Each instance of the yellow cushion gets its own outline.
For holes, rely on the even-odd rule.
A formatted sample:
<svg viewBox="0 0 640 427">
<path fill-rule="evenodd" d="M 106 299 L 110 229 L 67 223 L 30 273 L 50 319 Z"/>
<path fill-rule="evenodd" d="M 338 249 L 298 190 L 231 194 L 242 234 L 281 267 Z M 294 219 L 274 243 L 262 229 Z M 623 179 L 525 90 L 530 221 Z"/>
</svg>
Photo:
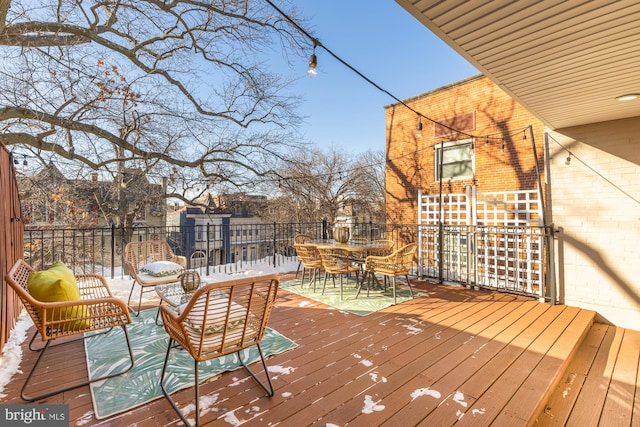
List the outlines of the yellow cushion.
<svg viewBox="0 0 640 427">
<path fill-rule="evenodd" d="M 31 296 L 40 301 L 45 302 L 77 301 L 81 299 L 79 291 L 75 277 L 72 272 L 64 263 L 57 261 L 47 270 L 39 271 L 30 273 L 27 282 L 27 288 Z M 48 312 L 47 321 L 56 321 L 82 317 L 88 317 L 88 312 L 86 306 L 73 306 L 52 312 Z M 88 328 L 91 324 L 89 319 L 79 321 L 59 324 L 58 327 L 66 329 L 77 330 Z"/>
</svg>

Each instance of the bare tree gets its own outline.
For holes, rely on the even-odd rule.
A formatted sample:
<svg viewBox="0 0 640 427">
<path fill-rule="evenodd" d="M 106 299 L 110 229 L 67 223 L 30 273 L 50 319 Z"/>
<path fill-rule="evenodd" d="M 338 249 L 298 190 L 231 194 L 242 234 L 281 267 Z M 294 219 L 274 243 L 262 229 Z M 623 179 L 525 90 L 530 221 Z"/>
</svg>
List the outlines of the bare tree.
<svg viewBox="0 0 640 427">
<path fill-rule="evenodd" d="M 287 216 L 282 220 L 294 222 L 317 221 L 326 219 L 333 224 L 339 216 L 351 216 L 360 222 L 369 221 L 384 221 L 384 160 L 384 153 L 370 151 L 355 157 L 350 157 L 345 152 L 332 148 L 325 151 L 319 149 L 300 151 L 293 157 L 293 161 L 288 162 L 279 169 L 280 178 L 277 185 L 282 197 L 278 199 L 279 215 Z"/>
<path fill-rule="evenodd" d="M 123 201 L 127 186 L 124 170 L 136 168 L 156 184 L 163 177 L 170 177 L 168 196 L 190 201 L 213 185 L 243 186 L 253 178 L 271 173 L 273 161 L 299 142 L 294 133 L 301 120 L 295 112 L 300 99 L 287 92 L 288 80 L 268 70 L 263 60 L 276 49 L 286 58 L 301 52 L 311 44 L 265 2 L 229 0 L 186 1 L 134 0 L 57 0 L 0 0 L 0 49 L 3 59 L 0 64 L 0 143 L 6 146 L 15 145 L 42 159 L 47 152 L 62 171 L 81 166 L 111 174 Z M 128 206 L 119 206 L 120 210 L 132 211 Z M 296 10 L 289 10 L 291 16 L 297 17 Z"/>
<path fill-rule="evenodd" d="M 356 175 L 358 179 L 355 182 L 355 193 L 358 195 L 354 202 L 355 207 L 361 218 L 378 224 L 385 223 L 386 219 L 385 210 L 385 204 L 386 186 L 385 182 L 386 164 L 386 154 L 385 150 L 370 150 L 361 154 L 353 161 L 351 173 Z"/>
</svg>

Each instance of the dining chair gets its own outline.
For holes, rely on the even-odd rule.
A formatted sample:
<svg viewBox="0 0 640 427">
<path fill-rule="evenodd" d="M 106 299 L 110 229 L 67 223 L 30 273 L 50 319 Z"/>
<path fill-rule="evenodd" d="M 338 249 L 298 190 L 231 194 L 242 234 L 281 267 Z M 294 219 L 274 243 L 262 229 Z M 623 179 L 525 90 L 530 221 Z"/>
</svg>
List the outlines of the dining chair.
<svg viewBox="0 0 640 427">
<path fill-rule="evenodd" d="M 96 274 L 83 274 L 75 275 L 62 262 L 57 262 L 47 270 L 36 271 L 23 260 L 19 258 L 5 276 L 5 280 L 20 300 L 34 323 L 35 331 L 29 343 L 29 349 L 39 354 L 25 381 L 21 390 L 21 398 L 26 401 L 35 401 L 98 381 L 126 373 L 133 367 L 134 359 L 127 328 L 131 321 L 127 305 L 120 299 L 113 296 L 104 277 Z M 52 390 L 43 391 L 42 384 L 33 385 L 32 389 L 41 392 L 37 395 L 29 397 L 26 393 L 32 379 L 45 354 L 49 348 L 67 344 L 99 334 L 106 333 L 118 326 L 124 331 L 124 340 L 127 347 L 129 360 L 120 368 L 112 370 L 102 376 L 69 385 L 57 373 L 55 363 L 49 361 L 42 370 L 44 377 L 49 379 L 48 383 L 61 386 Z M 34 342 L 38 334 L 45 343 L 41 348 L 34 348 Z M 118 349 L 111 349 L 111 356 L 115 356 Z"/>
<path fill-rule="evenodd" d="M 199 289 L 181 309 L 179 313 L 174 309 L 167 306 L 160 306 L 163 325 L 169 337 L 168 345 L 160 379 L 160 385 L 163 393 L 186 426 L 190 425 L 185 416 L 171 397 L 164 380 L 171 381 L 170 371 L 181 368 L 171 365 L 170 352 L 178 346 L 178 351 L 185 351 L 194 359 L 195 399 L 195 425 L 199 426 L 200 414 L 199 383 L 199 363 L 235 353 L 244 368 L 270 398 L 275 394 L 261 345 L 275 301 L 280 280 L 275 274 L 207 284 Z M 244 350 L 254 346 L 257 348 L 266 378 L 266 383 L 260 380 L 254 371 L 249 368 L 243 358 Z"/>
<path fill-rule="evenodd" d="M 384 289 L 386 290 L 388 277 L 392 279 L 394 304 L 397 304 L 396 293 L 397 283 L 396 279 L 400 276 L 405 276 L 412 298 L 414 297 L 411 284 L 408 275 L 413 265 L 413 259 L 418 247 L 416 243 L 410 243 L 385 256 L 367 256 L 365 264 L 365 271 L 369 278 L 369 285 L 367 291 L 368 295 L 370 288 L 371 280 L 375 280 L 379 284 L 376 274 L 381 274 L 384 278 Z M 356 299 L 362 289 L 362 286 L 357 290 Z"/>
<path fill-rule="evenodd" d="M 309 276 L 309 285 L 313 285 L 313 291 L 316 292 L 316 285 L 320 272 L 323 268 L 323 264 L 317 247 L 312 244 L 295 244 L 296 252 L 299 260 L 303 268 L 301 284 L 303 288 L 306 273 L 308 270 Z"/>
<path fill-rule="evenodd" d="M 320 248 L 319 251 L 325 273 L 322 294 L 324 294 L 328 274 L 332 276 L 333 283 L 335 288 L 335 276 L 340 275 L 340 300 L 343 300 L 343 276 L 354 272 L 356 276 L 356 284 L 359 280 L 360 267 L 356 262 L 351 259 L 351 255 L 348 251 L 337 248 Z"/>
<path fill-rule="evenodd" d="M 296 244 L 302 244 L 306 243 L 312 239 L 311 235 L 300 233 L 300 234 L 295 235 L 293 240 L 294 246 L 294 248 Z M 299 261 L 296 272 L 295 278 L 297 278 L 302 264 L 300 260 Z"/>
</svg>

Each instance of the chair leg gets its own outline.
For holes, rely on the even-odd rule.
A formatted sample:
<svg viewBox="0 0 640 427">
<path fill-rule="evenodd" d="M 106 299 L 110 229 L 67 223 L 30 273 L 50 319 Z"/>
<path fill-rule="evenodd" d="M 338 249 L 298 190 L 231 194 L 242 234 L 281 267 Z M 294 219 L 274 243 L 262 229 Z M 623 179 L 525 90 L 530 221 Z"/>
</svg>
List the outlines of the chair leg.
<svg viewBox="0 0 640 427">
<path fill-rule="evenodd" d="M 199 418 L 200 414 L 199 403 L 199 382 L 200 384 L 199 377 L 199 362 L 194 359 L 194 366 L 195 388 L 195 427 L 199 426 L 200 419 Z"/>
<path fill-rule="evenodd" d="M 357 299 L 362 289 L 365 285 L 365 279 L 368 280 L 367 287 L 367 297 L 369 296 L 369 292 L 371 283 L 371 278 L 367 278 L 368 271 L 364 270 L 363 273 L 361 282 L 357 283 L 356 284 L 357 288 L 357 292 L 355 298 L 356 299 Z"/>
<path fill-rule="evenodd" d="M 131 305 L 131 300 L 135 286 L 136 282 L 134 279 L 130 292 L 127 304 L 131 313 L 135 315 L 134 316 L 138 317 L 140 313 L 141 309 L 142 296 L 144 288 L 141 286 L 140 294 L 137 311 L 132 308 Z"/>
<path fill-rule="evenodd" d="M 305 273 L 307 269 L 304 266 L 302 269 L 301 287 L 302 289 L 304 285 Z"/>
<path fill-rule="evenodd" d="M 396 293 L 396 276 L 393 276 L 392 281 L 393 291 L 394 305 L 397 304 Z"/>
<path fill-rule="evenodd" d="M 408 287 L 409 287 L 410 291 L 411 298 L 414 298 L 414 293 L 413 295 L 412 287 L 410 283 L 408 275 L 405 275 Z"/>
<path fill-rule="evenodd" d="M 263 367 L 268 383 L 268 388 L 245 363 L 242 359 L 241 352 L 238 352 L 238 357 L 242 365 L 248 372 L 258 384 L 266 393 L 268 397 L 272 397 L 274 395 L 274 391 L 273 386 L 263 352 L 261 348 L 260 343 L 257 343 L 257 347 L 259 352 Z"/>
<path fill-rule="evenodd" d="M 161 374 L 160 382 L 160 386 L 163 393 L 165 397 L 169 402 L 178 415 L 186 426 L 191 426 L 187 419 L 182 413 L 175 402 L 170 396 L 169 392 L 165 389 L 164 382 L 165 375 L 171 350 L 173 346 L 173 339 L 169 338 L 167 350 Z M 197 379 L 195 385 L 196 391 L 196 424 L 198 421 L 199 408 L 198 405 L 198 383 Z M 196 368 L 196 379 L 197 378 L 197 372 Z M 196 363 L 196 367 L 197 369 L 197 361 Z"/>
<path fill-rule="evenodd" d="M 42 349 L 36 351 L 40 352 L 33 367 L 29 373 L 27 378 L 21 390 L 21 398 L 26 401 L 36 401 L 63 392 L 87 385 L 97 381 L 99 381 L 120 375 L 126 373 L 133 367 L 134 361 L 133 353 L 130 342 L 128 333 L 126 326 L 122 326 L 125 336 L 129 356 L 130 364 L 123 370 L 115 373 L 111 373 L 103 376 L 76 384 L 59 388 L 36 396 L 28 396 L 25 392 L 39 364 L 48 348 L 58 346 L 56 345 L 51 345 L 51 340 L 47 341 Z M 78 340 L 78 339 L 65 342 L 57 345 L 67 344 Z M 82 339 L 90 338 L 94 335 L 83 337 Z M 32 343 L 35 336 L 31 340 Z"/>
</svg>

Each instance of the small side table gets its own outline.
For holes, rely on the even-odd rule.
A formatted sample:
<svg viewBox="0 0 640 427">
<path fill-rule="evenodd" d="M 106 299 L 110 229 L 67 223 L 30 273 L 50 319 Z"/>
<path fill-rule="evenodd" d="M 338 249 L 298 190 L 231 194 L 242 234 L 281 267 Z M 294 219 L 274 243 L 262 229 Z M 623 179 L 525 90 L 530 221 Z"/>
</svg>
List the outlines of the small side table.
<svg viewBox="0 0 640 427">
<path fill-rule="evenodd" d="M 179 282 L 165 285 L 158 285 L 154 287 L 155 291 L 160 298 L 160 305 L 164 302 L 176 309 L 182 305 L 188 302 L 198 289 L 190 291 L 185 291 Z M 158 324 L 159 310 L 156 316 L 156 324 Z M 205 282 L 201 282 L 199 287 L 201 287 L 207 284 Z"/>
</svg>

